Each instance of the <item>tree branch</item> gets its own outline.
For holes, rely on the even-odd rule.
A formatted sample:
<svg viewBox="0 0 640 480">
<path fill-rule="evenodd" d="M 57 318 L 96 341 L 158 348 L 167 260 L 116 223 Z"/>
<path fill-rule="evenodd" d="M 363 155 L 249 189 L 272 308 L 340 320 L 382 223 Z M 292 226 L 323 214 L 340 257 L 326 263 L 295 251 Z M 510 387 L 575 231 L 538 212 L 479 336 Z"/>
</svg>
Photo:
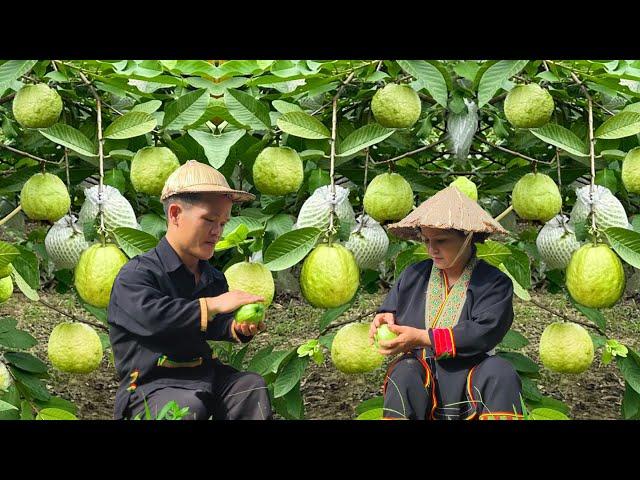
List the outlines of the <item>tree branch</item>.
<svg viewBox="0 0 640 480">
<path fill-rule="evenodd" d="M 48 303 L 40 298 L 38 302 L 53 310 L 78 322 L 87 324 L 96 328 L 99 328 L 108 332 L 108 328 L 105 324 L 91 322 L 82 318 L 77 317 L 72 314 L 64 311 L 55 306 Z"/>
<path fill-rule="evenodd" d="M 594 329 L 601 333 L 601 334 L 605 335 L 605 332 L 601 330 L 599 326 L 590 323 L 584 322 L 579 319 L 578 318 L 566 315 L 543 304 L 532 297 L 531 299 L 531 303 L 546 311 L 567 321 L 573 322 L 589 328 Z"/>
</svg>

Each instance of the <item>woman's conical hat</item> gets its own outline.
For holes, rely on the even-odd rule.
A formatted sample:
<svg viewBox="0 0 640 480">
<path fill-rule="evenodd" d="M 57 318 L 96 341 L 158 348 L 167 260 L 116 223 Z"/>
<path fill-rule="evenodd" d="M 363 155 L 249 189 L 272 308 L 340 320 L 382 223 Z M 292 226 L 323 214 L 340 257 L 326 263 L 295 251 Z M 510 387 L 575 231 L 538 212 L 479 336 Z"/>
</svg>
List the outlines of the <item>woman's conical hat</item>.
<svg viewBox="0 0 640 480">
<path fill-rule="evenodd" d="M 410 240 L 422 241 L 420 227 L 428 227 L 442 229 L 454 229 L 466 232 L 492 233 L 509 233 L 475 201 L 470 198 L 455 187 L 450 186 L 435 194 L 424 202 L 400 221 L 389 225 L 388 231 L 398 237 Z"/>
</svg>

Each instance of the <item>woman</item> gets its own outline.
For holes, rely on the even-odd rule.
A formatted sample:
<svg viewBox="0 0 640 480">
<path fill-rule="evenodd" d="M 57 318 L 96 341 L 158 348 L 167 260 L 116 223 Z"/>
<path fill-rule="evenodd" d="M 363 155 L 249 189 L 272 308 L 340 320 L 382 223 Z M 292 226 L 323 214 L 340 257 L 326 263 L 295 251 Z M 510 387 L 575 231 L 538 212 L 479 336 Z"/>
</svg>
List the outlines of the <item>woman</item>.
<svg viewBox="0 0 640 480">
<path fill-rule="evenodd" d="M 430 259 L 408 266 L 400 276 L 383 303 L 372 323 L 370 333 L 371 339 L 384 322 L 399 336 L 393 340 L 379 343 L 381 353 L 388 355 L 403 354 L 389 367 L 384 384 L 384 419 L 521 419 L 520 379 L 509 362 L 493 354 L 493 350 L 510 328 L 513 320 L 513 284 L 508 276 L 484 261 L 476 258 L 474 242 L 483 241 L 492 233 L 508 233 L 476 203 L 454 187 L 448 187 L 427 200 L 400 222 L 389 226 L 388 230 L 401 238 L 426 241 Z"/>
</svg>

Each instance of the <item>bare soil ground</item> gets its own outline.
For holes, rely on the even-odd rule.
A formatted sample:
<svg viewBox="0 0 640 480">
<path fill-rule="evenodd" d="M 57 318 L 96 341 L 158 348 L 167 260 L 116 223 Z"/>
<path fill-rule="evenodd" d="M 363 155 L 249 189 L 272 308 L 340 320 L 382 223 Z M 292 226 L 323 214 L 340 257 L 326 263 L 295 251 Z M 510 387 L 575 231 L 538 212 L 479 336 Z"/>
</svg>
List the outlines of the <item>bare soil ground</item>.
<svg viewBox="0 0 640 480">
<path fill-rule="evenodd" d="M 624 383 L 615 363 L 604 366 L 599 351 L 592 367 L 584 374 L 569 376 L 556 374 L 542 368 L 538 384 L 543 393 L 563 401 L 571 408 L 570 416 L 574 419 L 621 419 L 621 405 L 624 389 Z M 325 352 L 327 356 L 323 365 L 310 364 L 301 385 L 305 406 L 305 416 L 309 419 L 354 419 L 355 409 L 361 401 L 379 395 L 385 369 L 362 375 L 346 375 L 339 372 L 332 366 L 329 353 Z M 79 419 L 110 419 L 118 382 L 108 351 L 99 369 L 88 375 L 69 375 L 50 368 L 51 378 L 46 382 L 50 393 L 74 402 L 77 406 Z M 269 329 L 254 340 L 246 358 L 250 359 L 253 353 L 265 345 L 272 345 L 277 349 L 291 348 L 319 335 L 318 321 L 322 312 L 295 298 L 279 296 L 270 309 L 268 316 Z M 0 307 L 0 316 L 12 316 L 18 320 L 18 325 L 38 339 L 38 344 L 31 352 L 48 363 L 46 352 L 48 337 L 55 325 L 69 319 L 39 303 L 31 302 L 17 291 L 11 299 Z M 610 337 L 636 348 L 640 347 L 640 312 L 634 299 L 628 299 L 603 313 L 607 319 L 607 332 Z M 514 329 L 526 336 L 531 343 L 521 351 L 538 362 L 538 341 L 543 329 L 558 318 L 532 304 L 516 299 Z M 63 310 L 96 322 L 77 302 L 72 295 L 41 292 L 42 298 L 47 302 Z M 336 322 L 341 322 L 371 310 L 381 303 L 383 294 L 363 294 L 351 310 Z M 568 312 L 569 308 L 564 296 L 546 294 L 535 294 L 538 300 L 557 310 Z"/>
</svg>

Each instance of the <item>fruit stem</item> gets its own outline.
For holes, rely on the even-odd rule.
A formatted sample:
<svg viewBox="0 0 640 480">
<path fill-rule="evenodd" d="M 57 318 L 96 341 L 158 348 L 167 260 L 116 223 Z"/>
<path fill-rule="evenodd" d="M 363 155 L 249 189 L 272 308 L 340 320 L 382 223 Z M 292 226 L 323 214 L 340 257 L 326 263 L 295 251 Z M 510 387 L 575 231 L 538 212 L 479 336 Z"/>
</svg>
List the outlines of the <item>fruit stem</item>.
<svg viewBox="0 0 640 480">
<path fill-rule="evenodd" d="M 508 215 L 513 209 L 513 205 L 511 205 L 500 214 L 494 219 L 498 222 Z"/>
<path fill-rule="evenodd" d="M 84 74 L 80 71 L 78 71 L 79 75 L 83 81 L 89 88 L 96 101 L 97 113 L 97 129 L 98 139 L 99 171 L 98 204 L 98 213 L 100 220 L 100 226 L 98 232 L 100 236 L 102 245 L 104 246 L 106 242 L 105 237 L 106 230 L 104 222 L 103 202 L 102 198 L 104 185 L 104 158 L 103 145 L 104 143 L 102 127 L 102 104 L 101 99 L 94 87 Z"/>
<path fill-rule="evenodd" d="M 593 103 L 591 97 L 588 97 L 589 107 L 588 111 L 589 113 L 589 132 L 590 154 L 590 165 L 591 169 L 590 176 L 590 205 L 593 235 L 593 242 L 595 246 L 597 243 L 597 235 L 598 233 L 596 225 L 596 220 L 594 208 L 594 198 L 593 198 L 595 186 L 595 165 L 594 150 L 593 123 Z"/>
<path fill-rule="evenodd" d="M 557 167 L 557 178 L 558 188 L 562 196 L 562 187 L 561 168 L 559 151 L 560 150 L 556 149 L 556 153 L 555 155 Z M 563 209 L 564 205 L 564 201 L 562 201 L 560 210 L 560 214 L 562 221 L 561 220 L 562 227 L 565 233 L 566 234 L 570 233 L 566 225 L 564 218 Z"/>
<path fill-rule="evenodd" d="M 70 176 L 69 169 L 68 150 L 65 146 L 64 153 L 64 158 L 66 174 L 67 189 L 70 194 L 71 191 Z M 71 205 L 71 201 L 70 203 L 68 213 L 70 218 L 72 214 Z M 74 230 L 75 232 L 75 227 Z"/>
<path fill-rule="evenodd" d="M 15 209 L 6 216 L 0 220 L 0 226 L 6 223 L 7 222 L 20 211 L 21 211 L 22 207 L 20 203 Z"/>
<path fill-rule="evenodd" d="M 366 191 L 368 175 L 368 167 L 370 159 L 370 152 L 368 147 L 365 151 L 366 151 L 365 162 L 365 167 L 363 187 L 363 191 Z M 356 231 L 356 233 L 360 233 L 364 225 L 364 205 L 363 207 L 361 220 Z"/>
<path fill-rule="evenodd" d="M 335 145 L 337 129 L 337 103 L 340 96 L 345 87 L 353 78 L 355 74 L 354 70 L 342 83 L 342 84 L 333 98 L 332 103 L 332 122 L 331 141 L 330 164 L 331 197 L 330 206 L 329 230 L 328 243 L 331 247 L 334 231 L 335 203 L 336 194 L 335 181 Z"/>
<path fill-rule="evenodd" d="M 594 201 L 593 197 L 595 186 L 595 160 L 594 143 L 595 145 L 593 122 L 593 100 L 587 89 L 573 71 L 571 69 L 570 74 L 576 84 L 578 84 L 588 101 L 588 113 L 589 135 L 590 159 L 590 187 L 589 191 L 590 205 L 590 212 L 592 224 L 592 240 L 594 245 L 596 245 L 598 233 L 596 223 L 594 208 Z"/>
</svg>

